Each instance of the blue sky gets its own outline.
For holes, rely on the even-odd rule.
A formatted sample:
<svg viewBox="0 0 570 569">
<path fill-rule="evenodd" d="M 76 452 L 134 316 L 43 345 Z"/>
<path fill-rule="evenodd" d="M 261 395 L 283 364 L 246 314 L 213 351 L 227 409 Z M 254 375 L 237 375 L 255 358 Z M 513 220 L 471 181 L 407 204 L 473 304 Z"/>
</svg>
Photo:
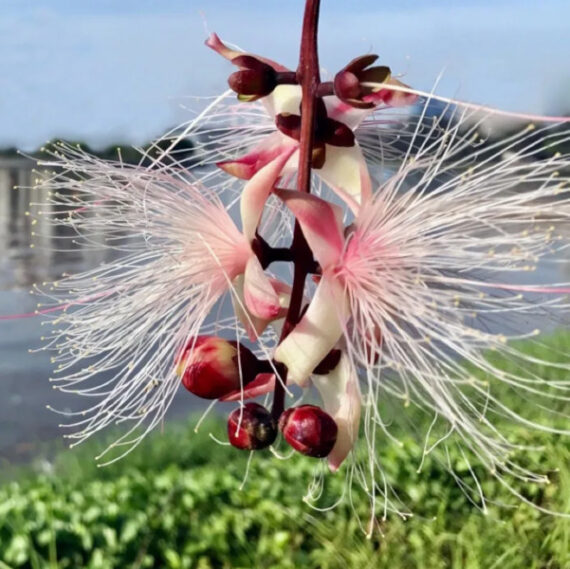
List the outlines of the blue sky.
<svg viewBox="0 0 570 569">
<path fill-rule="evenodd" d="M 30 149 L 55 136 L 80 138 L 98 146 L 113 141 L 140 143 L 190 116 L 190 110 L 203 104 L 193 97 L 215 95 L 224 89 L 230 66 L 202 46 L 208 31 L 217 31 L 222 38 L 295 67 L 303 0 L 25 0 L 0 0 L 0 146 L 11 144 Z M 322 0 L 320 48 L 322 66 L 332 72 L 357 55 L 373 51 L 396 72 L 406 72 L 406 81 L 421 89 L 430 89 L 437 75 L 445 69 L 438 93 L 519 111 L 554 112 L 570 108 L 570 3 L 566 0 L 463 0 L 401 0 L 386 2 L 363 0 Z"/>
</svg>

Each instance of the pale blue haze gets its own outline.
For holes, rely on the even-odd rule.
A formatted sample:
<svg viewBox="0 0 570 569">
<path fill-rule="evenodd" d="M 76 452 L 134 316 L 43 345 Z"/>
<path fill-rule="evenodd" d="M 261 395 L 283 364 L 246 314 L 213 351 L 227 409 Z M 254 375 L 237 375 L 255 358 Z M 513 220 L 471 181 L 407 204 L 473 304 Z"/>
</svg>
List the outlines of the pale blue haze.
<svg viewBox="0 0 570 569">
<path fill-rule="evenodd" d="M 260 52 L 291 66 L 295 65 L 303 2 L 299 0 L 184 0 L 0 0 L 0 146 L 14 144 L 29 149 L 56 135 L 83 139 L 96 145 L 112 141 L 141 142 L 190 116 L 187 108 L 201 105 L 188 96 L 214 95 L 224 89 L 230 66 L 202 46 L 208 29 L 252 52 Z M 333 71 L 354 56 L 373 50 L 396 71 L 406 72 L 406 81 L 421 89 L 430 89 L 437 75 L 446 67 L 438 92 L 517 111 L 558 112 L 570 110 L 570 3 L 566 0 L 476 0 L 459 2 L 450 0 L 373 2 L 366 0 L 323 0 L 320 50 L 323 67 Z"/>
</svg>

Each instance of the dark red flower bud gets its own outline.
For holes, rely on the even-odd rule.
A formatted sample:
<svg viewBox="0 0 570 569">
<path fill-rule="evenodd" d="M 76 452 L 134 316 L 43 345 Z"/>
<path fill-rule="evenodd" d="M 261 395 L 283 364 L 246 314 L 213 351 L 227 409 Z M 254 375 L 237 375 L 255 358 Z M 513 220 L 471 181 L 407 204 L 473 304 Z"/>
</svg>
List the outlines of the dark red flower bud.
<svg viewBox="0 0 570 569">
<path fill-rule="evenodd" d="M 275 440 L 277 433 L 277 426 L 269 411 L 262 406 L 256 403 L 247 403 L 241 408 L 236 409 L 229 414 L 227 427 L 229 442 L 235 447 L 244 450 L 257 450 L 265 448 L 271 445 Z"/>
<path fill-rule="evenodd" d="M 341 71 L 334 77 L 334 91 L 337 96 L 343 100 L 350 99 L 357 99 L 361 94 L 360 82 L 357 76 L 348 71 Z"/>
<path fill-rule="evenodd" d="M 283 412 L 279 420 L 279 427 L 286 441 L 295 449 L 305 455 L 318 458 L 326 457 L 331 451 L 335 444 L 337 436 L 337 425 L 330 415 L 317 406 L 311 405 L 303 405 L 298 407 L 289 409 Z"/>
<path fill-rule="evenodd" d="M 254 379 L 258 372 L 259 364 L 257 359 L 250 350 L 240 344 L 238 349 L 238 343 L 213 336 L 199 336 L 190 340 L 184 349 L 176 359 L 176 370 L 185 388 L 193 394 L 206 399 L 216 399 L 238 389 Z M 240 367 L 242 380 L 240 382 Z"/>
<path fill-rule="evenodd" d="M 274 68 L 266 63 L 252 56 L 247 55 L 244 55 L 233 58 L 232 62 L 240 67 L 241 70 L 231 74 L 228 80 L 230 88 L 238 94 L 238 98 L 243 101 L 254 101 L 270 94 L 278 84 L 278 74 Z"/>
<path fill-rule="evenodd" d="M 374 100 L 370 100 L 366 97 L 381 90 L 381 85 L 390 79 L 391 72 L 389 68 L 385 66 L 368 67 L 375 62 L 378 56 L 371 54 L 356 58 L 343 68 L 340 72 L 335 75 L 333 86 L 335 95 L 344 102 L 356 108 L 367 109 L 373 108 L 377 104 Z"/>
</svg>

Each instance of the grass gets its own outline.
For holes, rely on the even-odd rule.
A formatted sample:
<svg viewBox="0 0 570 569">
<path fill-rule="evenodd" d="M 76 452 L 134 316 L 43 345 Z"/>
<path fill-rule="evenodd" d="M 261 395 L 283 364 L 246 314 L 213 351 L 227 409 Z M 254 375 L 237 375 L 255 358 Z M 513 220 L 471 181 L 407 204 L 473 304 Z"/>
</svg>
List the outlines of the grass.
<svg viewBox="0 0 570 569">
<path fill-rule="evenodd" d="M 542 513 L 514 499 L 493 477 L 482 475 L 484 489 L 491 502 L 487 516 L 473 506 L 436 458 L 426 461 L 422 474 L 416 473 L 422 452 L 421 444 L 410 436 L 403 436 L 404 448 L 381 444 L 377 447 L 391 481 L 415 515 L 406 522 L 395 515 L 382 522 L 371 539 L 365 538 L 357 516 L 366 517 L 369 506 L 364 494 L 355 494 L 352 506 L 345 502 L 332 511 L 317 512 L 302 501 L 316 463 L 301 456 L 282 462 L 263 452 L 252 462 L 246 486 L 240 490 L 248 455 L 215 444 L 207 435 L 211 431 L 223 439 L 223 426 L 212 422 L 195 435 L 191 424 L 169 426 L 164 433 L 155 433 L 125 460 L 100 470 L 91 458 L 100 451 L 101 442 L 58 454 L 51 473 L 39 474 L 30 469 L 18 472 L 17 480 L 5 481 L 0 487 L 0 569 L 157 568 L 288 568 L 299 567 L 330 569 L 358 568 L 401 569 L 570 569 L 570 520 Z M 567 439 L 542 433 L 528 433 L 518 426 L 518 435 L 542 446 L 532 456 L 542 471 L 550 473 L 553 482 L 546 486 L 520 486 L 526 498 L 538 506 L 570 513 L 570 445 Z M 525 346 L 528 351 L 564 361 L 570 334 L 558 334 L 542 347 Z M 344 476 L 327 477 L 321 503 L 330 504 L 343 492 Z M 565 370 L 541 369 L 550 379 L 567 377 Z M 451 457 L 460 474 L 463 467 L 460 454 Z M 430 419 L 417 416 L 420 430 L 427 428 Z M 516 364 L 497 360 L 505 368 Z"/>
</svg>

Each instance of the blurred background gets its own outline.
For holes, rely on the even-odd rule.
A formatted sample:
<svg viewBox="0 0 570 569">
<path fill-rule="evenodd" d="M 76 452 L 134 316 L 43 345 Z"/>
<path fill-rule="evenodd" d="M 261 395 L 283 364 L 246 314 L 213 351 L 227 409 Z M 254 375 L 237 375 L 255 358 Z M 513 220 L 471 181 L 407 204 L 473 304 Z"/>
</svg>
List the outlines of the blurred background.
<svg viewBox="0 0 570 569">
<path fill-rule="evenodd" d="M 202 45 L 211 30 L 244 49 L 270 57 L 290 67 L 295 68 L 304 2 L 300 0 L 235 2 L 228 0 L 100 0 L 96 2 L 64 0 L 0 0 L 0 389 L 0 468 L 6 479 L 14 478 L 13 468 L 32 464 L 51 469 L 55 461 L 48 445 L 59 437 L 58 417 L 46 410 L 48 402 L 64 409 L 70 402 L 52 391 L 47 381 L 50 373 L 49 357 L 41 353 L 28 353 L 39 346 L 42 333 L 41 320 L 33 315 L 37 300 L 29 295 L 31 285 L 59 277 L 60 273 L 87 269 L 105 260 L 104 255 L 80 250 L 50 254 L 50 235 L 42 247 L 30 248 L 30 190 L 12 188 L 33 185 L 33 162 L 17 151 L 33 156 L 46 141 L 60 138 L 80 142 L 101 154 L 112 153 L 116 147 L 141 146 L 200 111 L 209 99 L 224 90 L 231 66 Z M 460 3 L 450 0 L 381 2 L 366 0 L 322 0 L 319 49 L 323 68 L 332 74 L 352 58 L 367 52 L 379 53 L 381 61 L 415 87 L 429 92 L 437 81 L 437 93 L 518 112 L 566 116 L 570 111 L 570 4 L 565 0 L 466 0 Z M 0 531 L 0 563 L 9 538 Z M 560 265 L 560 281 L 568 280 L 567 266 Z M 192 410 L 185 405 L 174 410 L 180 415 Z M 20 566 L 32 563 L 29 552 Z M 166 566 L 179 567 L 173 556 Z M 154 566 L 142 556 L 141 566 Z M 28 539 L 22 550 L 31 551 Z"/>
</svg>

